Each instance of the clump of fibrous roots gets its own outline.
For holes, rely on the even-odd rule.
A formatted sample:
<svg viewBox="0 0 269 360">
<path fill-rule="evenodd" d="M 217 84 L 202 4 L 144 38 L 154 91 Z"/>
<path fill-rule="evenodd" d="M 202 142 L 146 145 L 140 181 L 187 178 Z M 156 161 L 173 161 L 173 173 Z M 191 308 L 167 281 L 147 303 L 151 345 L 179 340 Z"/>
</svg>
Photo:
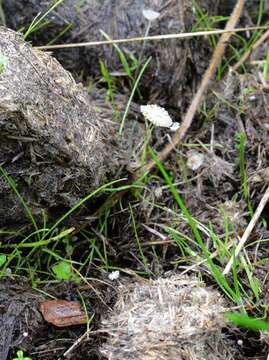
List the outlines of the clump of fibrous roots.
<svg viewBox="0 0 269 360">
<path fill-rule="evenodd" d="M 221 331 L 224 326 L 223 310 L 225 305 L 223 299 L 217 291 L 207 287 L 195 278 L 174 276 L 141 283 L 125 284 L 119 287 L 118 294 L 118 299 L 111 314 L 101 322 L 108 335 L 107 341 L 102 347 L 101 352 L 109 359 L 118 360 L 129 359 L 150 360 L 161 359 L 166 360 L 195 359 L 233 359 L 232 351 Z"/>
<path fill-rule="evenodd" d="M 136 122 L 125 127 L 123 137 L 118 135 L 119 122 L 113 120 L 113 111 L 105 105 L 105 98 L 97 94 L 90 96 L 85 88 L 80 84 L 76 84 L 72 77 L 54 58 L 43 52 L 35 50 L 17 33 L 4 27 L 0 27 L 0 55 L 2 59 L 2 67 L 0 72 L 0 164 L 6 176 L 0 176 L 0 227 L 9 224 L 23 224 L 28 221 L 28 217 L 17 195 L 12 189 L 7 177 L 14 181 L 21 196 L 26 202 L 33 216 L 39 220 L 45 212 L 50 218 L 54 208 L 63 209 L 72 207 L 88 194 L 112 178 L 123 167 L 129 164 L 135 146 L 134 141 L 139 130 Z M 138 137 L 139 144 L 143 135 Z"/>
</svg>

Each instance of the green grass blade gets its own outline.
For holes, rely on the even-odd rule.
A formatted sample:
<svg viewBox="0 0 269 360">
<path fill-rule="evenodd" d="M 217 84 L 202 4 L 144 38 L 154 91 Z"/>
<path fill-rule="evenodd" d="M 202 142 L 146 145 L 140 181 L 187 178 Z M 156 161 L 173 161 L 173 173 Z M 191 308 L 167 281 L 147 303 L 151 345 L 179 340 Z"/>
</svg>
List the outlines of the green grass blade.
<svg viewBox="0 0 269 360">
<path fill-rule="evenodd" d="M 129 111 L 130 105 L 132 101 L 136 90 L 138 86 L 140 80 L 143 74 L 150 62 L 152 58 L 153 57 L 149 57 L 145 64 L 144 64 L 137 77 L 135 82 L 130 96 L 127 104 L 125 110 L 120 127 L 119 132 L 120 136 L 122 134 L 126 119 Z"/>
<path fill-rule="evenodd" d="M 122 179 L 117 179 L 119 180 L 114 180 L 108 183 L 103 185 L 82 199 L 76 204 L 59 219 L 55 222 L 55 223 L 46 234 L 46 238 L 50 232 L 51 233 L 54 230 L 66 219 L 75 211 L 80 207 L 86 202 L 92 198 L 96 195 L 100 193 L 110 186 L 122 181 L 124 180 Z"/>
<path fill-rule="evenodd" d="M 245 315 L 234 313 L 230 313 L 226 314 L 227 319 L 234 323 L 237 326 L 253 330 L 262 331 L 269 331 L 269 322 L 264 321 L 256 318 L 252 318 Z"/>
<path fill-rule="evenodd" d="M 230 286 L 225 278 L 222 274 L 217 268 L 211 259 L 210 254 L 203 241 L 200 234 L 195 221 L 189 212 L 182 199 L 174 186 L 172 181 L 170 177 L 167 173 L 162 164 L 158 159 L 156 155 L 150 147 L 149 150 L 152 157 L 156 163 L 157 167 L 161 172 L 169 187 L 171 191 L 183 214 L 187 220 L 191 228 L 196 240 L 204 254 L 206 258 L 211 271 L 215 279 L 221 288 L 228 297 L 233 301 L 238 302 L 238 296 Z"/>
<path fill-rule="evenodd" d="M 39 14 L 36 16 L 29 26 L 24 35 L 24 39 L 26 39 L 29 35 L 37 30 L 43 20 L 57 7 L 65 0 L 58 0 L 51 6 L 48 9 L 43 15 Z"/>
<path fill-rule="evenodd" d="M 134 216 L 133 209 L 130 203 L 129 206 L 132 221 L 133 225 L 134 232 L 135 238 L 137 245 L 140 256 L 143 263 L 146 269 L 148 269 L 148 263 L 143 251 L 140 240 L 138 235 L 135 218 Z"/>
<path fill-rule="evenodd" d="M 9 185 L 10 187 L 16 195 L 22 206 L 23 206 L 28 217 L 32 223 L 37 233 L 38 236 L 39 234 L 39 230 L 35 219 L 32 213 L 30 208 L 27 204 L 24 199 L 19 192 L 17 188 L 17 186 L 15 182 L 0 165 L 0 172 L 5 179 Z"/>
<path fill-rule="evenodd" d="M 115 49 L 119 57 L 121 63 L 126 73 L 132 81 L 133 80 L 134 80 L 132 73 L 132 71 L 126 58 L 124 53 L 123 52 L 117 44 L 113 44 L 113 46 Z M 103 35 L 105 39 L 110 41 L 112 40 L 109 35 L 102 30 L 100 30 L 101 34 Z"/>
</svg>

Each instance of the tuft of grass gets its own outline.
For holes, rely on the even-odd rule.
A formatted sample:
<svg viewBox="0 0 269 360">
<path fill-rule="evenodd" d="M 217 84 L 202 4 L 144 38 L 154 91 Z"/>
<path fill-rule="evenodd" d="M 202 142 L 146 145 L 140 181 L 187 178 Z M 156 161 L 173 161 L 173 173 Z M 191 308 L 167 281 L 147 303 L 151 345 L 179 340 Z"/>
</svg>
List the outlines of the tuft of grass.
<svg viewBox="0 0 269 360">
<path fill-rule="evenodd" d="M 238 62 L 244 55 L 246 53 L 252 48 L 255 43 L 260 37 L 262 33 L 260 30 L 255 30 L 251 35 L 249 38 L 247 38 L 237 33 L 234 34 L 234 35 L 238 42 L 238 44 L 236 47 L 232 44 L 228 44 L 228 46 L 231 52 L 231 55 L 225 61 L 222 69 L 222 73 L 224 73 L 234 61 Z M 262 25 L 262 21 L 265 14 L 265 7 L 264 0 L 260 0 L 259 3 L 258 10 L 258 14 L 256 22 L 256 26 L 258 27 Z M 244 64 L 241 65 L 241 70 L 245 72 L 246 74 L 247 70 Z M 267 26 L 269 23 L 267 20 L 263 25 Z"/>
<path fill-rule="evenodd" d="M 127 103 L 125 109 L 121 122 L 119 130 L 119 134 L 122 135 L 122 134 L 126 119 L 128 115 L 130 106 L 136 92 L 141 100 L 142 97 L 139 90 L 139 83 L 142 76 L 150 62 L 152 58 L 147 59 L 147 60 L 138 73 L 137 77 L 136 74 L 140 67 L 142 63 L 135 56 L 131 54 L 128 59 L 125 54 L 122 50 L 118 45 L 114 43 L 113 46 L 115 49 L 121 64 L 125 73 L 131 84 L 131 93 Z M 99 60 L 100 64 L 100 68 L 102 79 L 107 85 L 107 99 L 111 101 L 114 108 L 114 94 L 116 86 L 113 78 L 103 61 Z M 102 30 L 100 30 L 102 34 L 106 40 L 112 40 L 109 35 Z"/>
<path fill-rule="evenodd" d="M 99 249 L 95 240 L 89 241 L 88 236 L 84 237 L 86 245 L 87 243 L 91 245 L 88 252 L 82 256 L 82 261 L 79 263 L 72 261 L 72 255 L 75 251 L 77 246 L 76 239 L 73 235 L 75 228 L 71 227 L 66 229 L 62 223 L 88 201 L 92 199 L 96 196 L 103 193 L 115 193 L 129 188 L 133 185 L 122 185 L 115 187 L 116 184 L 122 183 L 125 179 L 114 180 L 100 187 L 81 200 L 62 216 L 53 225 L 45 224 L 39 228 L 37 223 L 33 217 L 29 207 L 19 192 L 13 180 L 6 173 L 1 167 L 0 169 L 3 175 L 17 196 L 24 207 L 29 218 L 33 224 L 33 230 L 29 235 L 25 236 L 20 240 L 17 236 L 17 241 L 4 244 L 0 244 L 1 257 L 0 277 L 8 275 L 8 269 L 12 269 L 12 273 L 17 274 L 21 274 L 26 272 L 31 279 L 35 282 L 39 277 L 40 274 L 42 278 L 50 278 L 52 273 L 58 279 L 62 278 L 67 276 L 67 270 L 66 262 L 74 266 L 79 266 L 80 270 L 89 265 L 89 261 L 94 261 L 96 255 L 107 268 L 109 266 L 106 254 L 105 257 Z M 61 267 L 52 268 L 57 263 L 61 264 Z M 72 281 L 76 280 L 73 275 L 69 272 Z M 57 262 L 53 263 L 54 258 Z"/>
<path fill-rule="evenodd" d="M 0 245 L 0 277 L 8 276 L 11 272 L 13 276 L 18 275 L 25 275 L 31 280 L 33 288 L 47 281 L 61 281 L 68 280 L 77 283 L 88 271 L 92 263 L 95 266 L 103 268 L 107 271 L 114 268 L 109 262 L 109 257 L 107 249 L 107 238 L 109 237 L 108 222 L 110 215 L 110 209 L 118 204 L 120 197 L 116 194 L 130 190 L 142 188 L 140 183 L 143 177 L 132 184 L 123 184 L 128 179 L 118 179 L 105 184 L 89 194 L 79 202 L 71 209 L 52 224 L 49 224 L 45 216 L 42 224 L 37 223 L 29 234 L 24 235 L 2 231 L 3 234 L 10 234 L 14 240 Z M 64 222 L 83 206 L 87 202 L 93 200 L 96 196 L 103 194 L 110 194 L 98 210 L 98 218 L 94 227 L 80 230 L 73 227 L 65 227 Z M 7 177 L 10 185 L 15 191 L 21 202 L 31 216 L 31 210 L 19 192 L 12 179 L 3 171 Z M 88 249 L 81 254 L 81 248 Z M 79 262 L 75 260 L 79 254 L 79 258 Z"/>
<path fill-rule="evenodd" d="M 211 255 L 209 251 L 203 241 L 197 226 L 196 222 L 188 210 L 183 200 L 176 189 L 170 177 L 152 149 L 149 149 L 151 155 L 157 166 L 164 178 L 175 200 L 179 206 L 183 214 L 187 221 L 190 226 L 194 236 L 201 250 L 207 261 L 207 263 L 212 274 L 212 275 L 219 286 L 226 295 L 229 298 L 236 303 L 242 305 L 242 300 L 240 294 L 238 290 L 238 281 L 236 267 L 237 262 L 234 262 L 234 267 L 233 271 L 234 277 L 234 289 L 231 287 L 225 277 L 211 259 Z"/>
<path fill-rule="evenodd" d="M 229 52 L 228 56 L 224 58 L 222 62 L 218 67 L 216 76 L 217 80 L 221 80 L 229 68 L 234 62 L 238 62 L 244 54 L 250 50 L 257 40 L 261 35 L 261 30 L 255 30 L 248 39 L 247 38 L 237 33 L 233 34 L 236 40 L 236 46 L 234 42 L 228 44 Z M 196 17 L 196 21 L 192 29 L 193 32 L 200 31 L 200 30 L 207 31 L 214 30 L 217 28 L 221 27 L 223 22 L 227 21 L 228 18 L 223 16 L 209 16 L 207 12 L 203 11 L 196 0 L 192 0 L 194 11 Z M 257 27 L 261 26 L 263 17 L 265 13 L 264 0 L 259 0 L 258 14 L 256 24 Z M 214 49 L 216 45 L 217 41 L 217 37 L 213 35 L 208 37 L 210 46 Z M 246 72 L 245 64 L 242 64 L 241 67 L 244 72 Z M 268 22 L 265 22 L 264 26 L 268 25 Z"/>
<path fill-rule="evenodd" d="M 143 66 L 142 65 L 140 59 L 139 60 L 132 54 L 128 54 L 128 59 L 127 57 L 122 49 L 118 45 L 114 43 L 113 46 L 115 50 L 124 71 L 124 74 L 130 82 L 131 93 L 127 103 L 125 109 L 121 122 L 119 132 L 120 136 L 122 134 L 125 122 L 128 115 L 130 106 L 133 99 L 136 93 L 137 93 L 140 99 L 142 99 L 142 96 L 139 90 L 139 83 L 142 76 L 147 67 L 151 61 L 151 57 L 147 60 Z M 115 111 L 115 91 L 117 87 L 113 74 L 109 72 L 109 70 L 104 62 L 100 58 L 99 62 L 100 64 L 101 80 L 106 83 L 107 87 L 107 101 L 110 101 Z M 109 35 L 102 30 L 99 30 L 105 39 L 110 41 L 112 40 Z M 139 72 L 138 71 L 141 66 L 142 66 Z M 139 75 L 136 75 L 137 71 Z"/>
<path fill-rule="evenodd" d="M 196 18 L 196 21 L 192 27 L 192 32 L 203 31 L 207 31 L 216 30 L 216 29 L 221 27 L 224 22 L 228 20 L 228 17 L 220 16 L 209 16 L 207 12 L 202 10 L 202 8 L 201 8 L 196 0 L 192 0 L 193 7 Z M 209 43 L 213 50 L 217 46 L 218 39 L 216 35 L 212 35 L 208 37 L 208 39 Z M 217 69 L 217 78 L 219 81 L 222 77 L 223 70 L 222 68 L 222 64 L 220 64 Z"/>
<path fill-rule="evenodd" d="M 53 11 L 61 4 L 65 1 L 63 0 L 58 0 L 52 4 L 44 14 L 40 14 L 40 13 L 35 17 L 24 34 L 24 38 L 25 40 L 33 33 L 39 30 L 48 24 L 48 21 L 45 20 L 48 15 Z"/>
<path fill-rule="evenodd" d="M 176 210 L 174 223 L 184 220 L 190 225 L 194 238 L 194 240 L 170 226 L 164 226 L 165 230 L 178 246 L 180 254 L 179 260 L 173 263 L 177 266 L 180 263 L 193 262 L 198 265 L 207 264 L 212 276 L 225 295 L 245 311 L 244 304 L 251 304 L 251 307 L 259 309 L 259 304 L 261 289 L 261 285 L 259 281 L 253 274 L 254 268 L 246 254 L 241 254 L 240 259 L 234 259 L 231 277 L 226 279 L 222 272 L 226 263 L 226 259 L 230 259 L 233 255 L 235 250 L 233 240 L 237 235 L 234 231 L 233 226 L 224 210 L 219 210 L 223 217 L 223 228 L 224 232 L 220 237 L 215 230 L 214 226 L 210 223 L 206 226 L 194 218 L 189 211 L 168 174 L 159 160 L 153 150 L 149 149 L 150 153 L 167 184 L 175 200 L 182 212 L 180 215 Z M 211 252 L 209 248 L 202 239 L 202 233 L 210 240 L 215 252 Z M 247 278 L 241 276 L 245 273 Z"/>
<path fill-rule="evenodd" d="M 134 74 L 137 69 L 140 65 L 139 61 L 138 61 L 134 55 L 129 55 L 129 60 L 128 62 L 127 58 L 124 53 L 118 45 L 114 43 L 113 46 L 115 48 L 116 52 L 126 74 L 132 82 L 132 86 L 134 86 L 135 82 L 135 78 Z M 102 30 L 100 30 L 101 34 L 103 35 L 105 39 L 110 41 L 112 40 L 109 35 Z"/>
<path fill-rule="evenodd" d="M 192 0 L 193 7 L 195 16 L 196 16 L 196 21 L 193 25 L 192 28 L 192 32 L 203 31 L 209 31 L 214 30 L 221 27 L 223 23 L 228 20 L 228 16 L 212 16 L 208 15 L 208 13 L 201 8 L 196 0 Z M 214 49 L 217 43 L 217 37 L 213 35 L 212 35 L 210 36 L 209 37 L 209 42 L 211 47 Z"/>
<path fill-rule="evenodd" d="M 119 130 L 119 134 L 122 135 L 123 130 L 125 123 L 129 110 L 130 106 L 134 96 L 136 90 L 138 86 L 140 80 L 147 67 L 152 59 L 152 57 L 149 57 L 141 69 L 136 79 L 132 90 L 128 101 L 126 106 L 125 110 L 121 123 Z"/>
<path fill-rule="evenodd" d="M 227 319 L 236 325 L 240 327 L 245 328 L 256 331 L 264 331 L 268 332 L 269 330 L 269 322 L 256 318 L 250 317 L 248 315 L 235 313 L 229 313 L 225 315 Z"/>
</svg>

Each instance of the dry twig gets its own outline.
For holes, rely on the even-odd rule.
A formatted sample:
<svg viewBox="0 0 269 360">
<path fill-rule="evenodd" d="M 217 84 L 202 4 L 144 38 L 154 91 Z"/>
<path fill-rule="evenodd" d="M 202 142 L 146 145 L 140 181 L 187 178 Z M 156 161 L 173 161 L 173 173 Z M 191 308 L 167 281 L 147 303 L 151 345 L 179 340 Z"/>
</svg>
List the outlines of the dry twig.
<svg viewBox="0 0 269 360">
<path fill-rule="evenodd" d="M 180 128 L 176 131 L 173 137 L 171 142 L 167 144 L 164 148 L 158 155 L 158 159 L 162 161 L 168 156 L 175 146 L 177 146 L 186 134 L 192 122 L 199 105 L 204 94 L 208 87 L 209 83 L 215 72 L 217 67 L 221 60 L 224 53 L 226 44 L 229 40 L 233 32 L 225 32 L 221 36 L 212 56 L 211 61 L 203 77 L 201 84 L 198 89 L 186 114 Z M 235 26 L 241 14 L 245 1 L 243 0 L 238 0 L 231 15 L 229 20 L 226 24 L 225 31 L 231 31 Z M 155 166 L 155 161 L 151 160 L 144 168 L 145 171 L 148 172 L 152 170 Z"/>
<path fill-rule="evenodd" d="M 225 268 L 223 272 L 223 275 L 227 275 L 231 269 L 234 261 L 235 257 L 237 257 L 239 253 L 242 249 L 244 245 L 249 237 L 257 222 L 263 210 L 269 199 L 269 187 L 268 187 L 261 200 L 255 212 L 252 217 L 252 218 L 247 227 L 242 237 L 237 246 L 233 255 L 230 259 Z"/>
<path fill-rule="evenodd" d="M 267 30 L 252 46 L 242 57 L 232 68 L 233 71 L 236 71 L 251 55 L 253 51 L 254 51 L 260 46 L 268 39 L 269 35 L 269 30 Z"/>
<path fill-rule="evenodd" d="M 146 36 L 142 36 L 130 38 L 115 39 L 107 40 L 74 43 L 64 44 L 46 45 L 33 47 L 36 49 L 43 50 L 48 50 L 50 51 L 60 49 L 74 48 L 106 45 L 117 44 L 133 43 L 137 42 L 154 41 L 158 40 L 181 39 L 191 38 L 198 37 L 214 35 L 230 33 L 250 31 L 263 30 L 267 30 L 269 26 L 253 26 L 255 27 L 235 28 L 231 27 L 223 29 L 212 30 L 206 31 L 201 31 L 185 33 L 179 33 L 156 35 Z"/>
</svg>

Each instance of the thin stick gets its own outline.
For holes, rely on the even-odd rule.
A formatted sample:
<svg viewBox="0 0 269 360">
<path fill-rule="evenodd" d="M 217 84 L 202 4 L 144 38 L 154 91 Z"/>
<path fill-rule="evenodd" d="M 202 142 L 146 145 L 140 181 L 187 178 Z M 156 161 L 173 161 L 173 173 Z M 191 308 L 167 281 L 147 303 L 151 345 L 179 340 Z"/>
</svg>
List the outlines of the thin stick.
<svg viewBox="0 0 269 360">
<path fill-rule="evenodd" d="M 51 50 L 71 48 L 84 47 L 105 45 L 138 42 L 151 41 L 173 39 L 181 39 L 197 37 L 229 33 L 250 31 L 263 30 L 268 30 L 268 26 L 261 26 L 241 28 L 235 28 L 230 26 L 229 28 L 222 29 L 216 30 L 204 31 L 185 33 L 179 33 L 169 34 L 157 35 L 138 37 L 110 40 L 97 41 L 74 43 L 67 44 L 63 44 L 47 45 L 34 47 L 35 49 L 44 50 Z"/>
<path fill-rule="evenodd" d="M 255 50 L 265 42 L 269 36 L 269 30 L 267 30 L 250 48 L 241 58 L 233 67 L 232 65 L 232 70 L 236 71 L 250 56 L 254 50 Z"/>
<path fill-rule="evenodd" d="M 257 222 L 263 210 L 269 199 L 269 185 L 261 200 L 246 229 L 236 248 L 234 253 L 227 264 L 223 272 L 223 275 L 227 275 L 230 271 L 232 267 L 234 259 L 238 256 L 239 253 L 242 249 L 244 245 L 249 237 Z"/>
<path fill-rule="evenodd" d="M 170 153 L 180 142 L 186 134 L 193 120 L 195 114 L 197 110 L 202 99 L 203 95 L 207 89 L 209 82 L 213 76 L 215 72 L 217 67 L 221 60 L 225 50 L 226 44 L 229 40 L 232 34 L 232 32 L 241 14 L 242 10 L 244 6 L 245 0 L 238 0 L 228 21 L 225 28 L 226 32 L 222 34 L 213 53 L 210 64 L 206 71 L 204 75 L 201 83 L 191 103 L 187 112 L 179 129 L 175 133 L 173 137 L 171 142 L 167 144 L 164 148 L 158 155 L 158 160 L 163 161 Z M 155 167 L 156 161 L 152 160 L 142 169 L 147 172 L 151 171 Z M 139 174 L 135 174 L 135 178 L 136 176 Z"/>
<path fill-rule="evenodd" d="M 70 348 L 66 351 L 65 352 L 63 355 L 65 357 L 67 357 L 74 349 L 76 347 L 87 337 L 87 335 L 91 333 L 91 330 L 89 330 L 87 331 L 74 342 Z"/>
</svg>

